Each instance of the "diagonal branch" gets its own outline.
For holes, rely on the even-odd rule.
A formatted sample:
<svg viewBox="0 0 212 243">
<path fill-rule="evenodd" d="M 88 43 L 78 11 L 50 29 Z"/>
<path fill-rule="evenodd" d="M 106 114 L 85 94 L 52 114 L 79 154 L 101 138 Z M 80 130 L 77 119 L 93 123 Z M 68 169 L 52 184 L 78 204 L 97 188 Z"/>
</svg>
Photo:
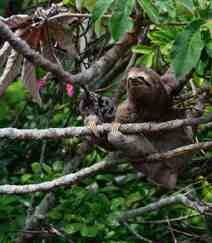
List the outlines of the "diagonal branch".
<svg viewBox="0 0 212 243">
<path fill-rule="evenodd" d="M 9 42 L 12 47 L 18 52 L 19 52 L 28 60 L 34 64 L 34 65 L 43 67 L 44 69 L 49 71 L 59 78 L 69 83 L 72 79 L 72 77 L 68 72 L 64 71 L 62 67 L 58 65 L 51 62 L 45 58 L 41 56 L 38 52 L 34 51 L 26 42 L 19 37 L 15 36 L 15 35 L 9 28 L 6 24 L 1 21 L 0 22 L 0 35 L 4 40 Z"/>
<path fill-rule="evenodd" d="M 199 151 L 203 149 L 205 149 L 212 148 L 212 141 L 207 141 L 209 142 L 202 142 L 194 144 L 191 144 L 184 146 L 171 150 L 168 151 L 163 153 L 155 153 L 151 155 L 150 155 L 145 158 L 146 162 L 156 161 L 167 160 L 171 158 L 181 156 L 188 153 L 194 153 L 195 151 Z"/>
<path fill-rule="evenodd" d="M 131 45 L 135 43 L 137 37 L 136 35 L 138 30 L 133 31 L 125 34 L 123 38 L 109 50 L 108 50 L 104 56 L 103 56 L 95 63 L 88 69 L 80 73 L 73 75 L 68 72 L 64 71 L 62 67 L 56 64 L 51 62 L 35 51 L 22 39 L 14 35 L 14 33 L 10 30 L 6 24 L 0 21 L 0 35 L 4 40 L 8 41 L 13 48 L 14 49 L 22 54 L 27 60 L 31 62 L 36 66 L 40 66 L 46 70 L 52 73 L 56 76 L 61 80 L 67 82 L 71 81 L 75 83 L 82 84 L 86 84 L 90 82 L 96 77 L 100 75 L 104 75 L 115 63 Z"/>
<path fill-rule="evenodd" d="M 73 173 L 63 176 L 51 181 L 37 184 L 23 185 L 1 185 L 0 188 L 0 194 L 22 194 L 34 192 L 39 191 L 49 191 L 55 188 L 62 186 L 69 186 L 75 184 L 79 182 L 83 179 L 98 172 L 99 171 L 104 169 L 115 164 L 117 164 L 117 157 L 113 155 L 113 153 L 112 152 L 111 156 L 107 156 L 107 159 L 101 161 L 89 167 L 84 168 L 79 171 L 75 173 Z"/>
<path fill-rule="evenodd" d="M 39 191 L 48 191 L 53 189 L 57 187 L 63 186 L 72 185 L 93 174 L 108 167 L 117 163 L 117 159 L 112 152 L 107 158 L 107 159 L 97 163 L 89 167 L 80 170 L 80 171 L 60 177 L 54 180 L 37 184 L 25 185 L 4 185 L 0 186 L 0 194 L 21 194 L 34 192 Z M 148 162 L 155 161 L 156 164 L 157 161 L 169 159 L 173 157 L 180 156 L 186 153 L 191 153 L 195 151 L 207 148 L 212 147 L 212 141 L 206 142 L 196 144 L 192 144 L 175 149 L 162 153 L 154 153 L 145 157 L 145 161 Z"/>
<path fill-rule="evenodd" d="M 55 193 L 53 192 L 48 192 L 44 197 L 39 204 L 30 215 L 28 215 L 25 221 L 25 225 L 23 230 L 17 238 L 15 242 L 18 243 L 25 243 L 29 242 L 30 239 L 31 241 L 34 235 L 26 232 L 30 231 L 34 231 L 40 229 L 40 224 L 46 217 L 50 209 L 51 208 L 55 207 L 56 203 L 55 197 Z M 89 150 L 90 150 L 91 146 L 87 141 L 86 141 L 79 145 L 79 147 L 74 157 L 72 157 L 66 164 L 65 162 L 64 173 L 65 174 L 71 173 L 73 167 L 75 167 L 84 157 Z"/>
<path fill-rule="evenodd" d="M 205 205 L 201 205 L 201 204 L 195 201 L 193 201 L 189 199 L 184 195 L 180 194 L 177 195 L 168 197 L 160 199 L 159 201 L 152 203 L 144 207 L 139 208 L 130 210 L 122 214 L 119 218 L 120 221 L 124 221 L 129 219 L 134 218 L 148 212 L 157 211 L 161 208 L 167 206 L 180 203 L 188 207 L 192 208 L 196 210 L 201 214 L 208 210 L 209 208 L 209 206 Z"/>
</svg>

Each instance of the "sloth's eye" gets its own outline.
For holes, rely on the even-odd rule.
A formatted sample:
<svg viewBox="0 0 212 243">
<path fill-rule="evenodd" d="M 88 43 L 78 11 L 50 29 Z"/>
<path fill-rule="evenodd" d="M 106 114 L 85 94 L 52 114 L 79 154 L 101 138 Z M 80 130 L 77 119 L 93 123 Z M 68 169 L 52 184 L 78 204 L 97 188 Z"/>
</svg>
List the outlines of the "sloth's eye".
<svg viewBox="0 0 212 243">
<path fill-rule="evenodd" d="M 140 76 L 140 77 L 133 78 L 129 78 L 128 81 L 129 81 L 131 85 L 136 86 L 140 86 L 138 85 L 145 84 L 147 86 L 152 86 L 150 84 L 144 77 Z"/>
<path fill-rule="evenodd" d="M 148 83 L 148 79 L 147 81 L 144 77 L 140 76 L 142 77 L 138 77 L 139 82 L 142 83 L 146 84 L 147 86 L 151 86 L 149 82 Z"/>
</svg>

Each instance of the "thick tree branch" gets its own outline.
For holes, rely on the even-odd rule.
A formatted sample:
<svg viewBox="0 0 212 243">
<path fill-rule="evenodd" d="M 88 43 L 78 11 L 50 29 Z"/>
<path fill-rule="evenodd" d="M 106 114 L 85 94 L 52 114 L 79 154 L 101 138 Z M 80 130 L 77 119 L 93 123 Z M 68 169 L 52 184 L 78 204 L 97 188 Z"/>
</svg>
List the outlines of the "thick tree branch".
<svg viewBox="0 0 212 243">
<path fill-rule="evenodd" d="M 72 81 L 73 83 L 84 84 L 91 82 L 94 77 L 101 76 L 105 74 L 110 68 L 112 68 L 115 63 L 131 45 L 135 43 L 136 39 L 137 30 L 129 33 L 126 33 L 122 39 L 102 57 L 88 69 L 78 74 L 72 75 L 68 72 L 64 71 L 62 67 L 56 64 L 51 62 L 42 56 L 37 52 L 31 49 L 29 45 L 25 41 L 18 37 L 14 35 L 14 33 L 10 30 L 6 24 L 0 21 L 0 35 L 4 40 L 9 42 L 12 47 L 18 52 L 20 52 L 25 58 L 31 62 L 36 66 L 41 66 L 46 70 L 52 73 L 56 76 L 63 81 L 68 82 Z"/>
<path fill-rule="evenodd" d="M 66 128 L 59 128 L 37 129 L 27 129 L 5 128 L 0 128 L 0 138 L 17 139 L 21 140 L 30 139 L 37 139 L 35 140 L 44 139 L 54 139 L 65 138 L 75 136 L 82 136 L 91 135 L 92 131 L 87 127 L 70 127 Z M 192 126 L 200 124 L 205 124 L 212 121 L 212 114 L 210 114 L 206 117 L 192 118 L 172 120 L 170 121 L 159 123 L 147 122 L 149 123 L 142 123 L 122 124 L 119 129 L 120 132 L 128 134 L 132 134 L 144 132 L 147 133 L 151 133 L 155 132 L 173 130 L 177 128 L 188 126 Z M 105 124 L 96 126 L 99 133 L 110 132 L 111 130 L 111 124 Z"/>
<path fill-rule="evenodd" d="M 51 181 L 37 184 L 21 185 L 1 185 L 0 188 L 0 194 L 22 194 L 34 192 L 39 191 L 49 191 L 55 188 L 62 186 L 69 186 L 75 184 L 79 182 L 83 179 L 98 172 L 99 171 L 104 169 L 112 165 L 117 164 L 117 158 L 112 152 L 111 156 L 109 156 L 104 160 L 93 165 L 89 167 L 84 168 L 79 171 L 75 173 L 73 173 L 63 176 Z"/>
</svg>

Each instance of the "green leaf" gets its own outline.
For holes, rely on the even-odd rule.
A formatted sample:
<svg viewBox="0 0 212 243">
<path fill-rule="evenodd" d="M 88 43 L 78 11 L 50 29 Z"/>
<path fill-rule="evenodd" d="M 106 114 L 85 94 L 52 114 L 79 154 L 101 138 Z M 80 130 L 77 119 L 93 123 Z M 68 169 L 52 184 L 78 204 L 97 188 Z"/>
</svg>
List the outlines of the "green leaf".
<svg viewBox="0 0 212 243">
<path fill-rule="evenodd" d="M 159 14 L 158 10 L 157 10 L 151 2 L 150 0 L 138 0 L 138 2 L 143 9 L 147 14 L 150 19 L 153 23 L 158 24 L 160 23 Z"/>
<path fill-rule="evenodd" d="M 96 3 L 94 10 L 92 14 L 92 21 L 95 22 L 100 18 L 103 16 L 103 15 L 107 10 L 110 6 L 114 0 L 97 0 Z"/>
<path fill-rule="evenodd" d="M 200 29 L 201 23 L 200 21 L 194 21 L 182 32 L 178 33 L 172 50 L 171 59 L 171 65 L 173 69 L 175 72 L 177 78 L 182 78 L 192 70 L 197 64 L 200 58 L 202 50 L 204 47 L 204 42 L 201 38 L 201 33 Z"/>
<path fill-rule="evenodd" d="M 40 173 L 41 172 L 41 168 L 40 163 L 36 162 L 35 162 L 31 165 L 33 173 Z"/>
<path fill-rule="evenodd" d="M 148 36 L 151 40 L 152 42 L 156 44 L 161 45 L 163 44 L 164 45 L 171 42 L 175 40 L 177 34 L 177 30 L 176 32 L 175 28 L 169 29 L 171 28 L 161 28 L 156 31 L 152 32 L 149 33 Z"/>
<path fill-rule="evenodd" d="M 115 6 L 111 20 L 111 24 L 112 36 L 114 40 L 118 40 L 124 33 L 130 30 L 131 27 L 132 29 L 133 24 L 129 17 L 130 13 L 131 14 L 133 6 L 134 6 L 134 0 L 120 0 L 116 2 Z"/>
<path fill-rule="evenodd" d="M 207 19 L 209 20 L 205 21 L 206 22 L 202 25 L 203 29 L 205 28 L 209 30 L 210 33 L 212 29 L 212 19 Z M 211 37 L 211 32 L 210 35 Z"/>
<path fill-rule="evenodd" d="M 82 222 L 83 222 L 84 218 L 79 215 L 72 214 L 67 212 L 65 212 L 64 216 L 64 220 L 70 222 L 76 222 L 74 221 L 79 222 L 77 221 Z"/>
<path fill-rule="evenodd" d="M 155 6 L 158 10 L 158 12 L 164 16 L 166 16 L 168 14 L 171 18 L 175 18 L 176 16 L 176 8 L 174 2 L 171 0 L 160 0 L 155 2 Z"/>
<path fill-rule="evenodd" d="M 55 161 L 53 164 L 53 170 L 57 172 L 58 172 L 62 171 L 63 167 L 63 162 L 61 161 Z"/>
<path fill-rule="evenodd" d="M 96 5 L 96 0 L 82 0 L 81 5 L 82 6 L 88 9 L 90 12 L 93 11 Z"/>
<path fill-rule="evenodd" d="M 7 5 L 7 0 L 1 0 L 0 3 L 0 9 L 5 9 L 5 8 Z"/>
<path fill-rule="evenodd" d="M 210 41 L 206 44 L 206 51 L 208 55 L 208 56 L 212 58 L 212 40 Z"/>
<path fill-rule="evenodd" d="M 5 121 L 6 122 L 8 118 L 9 120 L 11 112 L 9 105 L 8 106 L 7 102 L 3 101 L 1 101 L 0 106 L 0 122 L 3 121 Z"/>
<path fill-rule="evenodd" d="M 7 90 L 5 94 L 7 101 L 10 105 L 16 105 L 22 101 L 26 96 L 26 92 L 24 91 L 24 87 L 21 81 L 19 80 L 15 82 L 10 85 Z"/>
<path fill-rule="evenodd" d="M 84 237 L 95 237 L 98 233 L 98 227 L 96 226 L 92 226 L 84 225 L 80 230 L 81 235 Z"/>
<path fill-rule="evenodd" d="M 133 203 L 134 203 L 138 201 L 141 201 L 142 197 L 143 198 L 141 194 L 139 193 L 141 192 L 135 192 L 133 193 L 128 196 L 127 195 L 126 204 L 129 208 Z"/>
<path fill-rule="evenodd" d="M 153 59 L 155 54 L 154 52 L 151 53 L 147 55 L 144 55 L 138 58 L 136 62 L 137 66 L 138 65 L 142 64 L 149 68 L 151 67 L 153 63 Z"/>
<path fill-rule="evenodd" d="M 119 198 L 114 198 L 111 203 L 111 210 L 114 211 L 121 208 L 121 209 L 124 208 L 125 204 L 125 199 L 122 197 L 117 197 Z"/>
<path fill-rule="evenodd" d="M 49 175 L 53 172 L 52 171 L 51 167 L 44 163 L 42 165 L 45 172 Z"/>
<path fill-rule="evenodd" d="M 58 210 L 54 210 L 52 211 L 48 214 L 48 216 L 49 218 L 55 220 L 59 220 L 63 218 L 63 214 Z"/>
<path fill-rule="evenodd" d="M 133 52 L 139 54 L 147 54 L 145 55 L 152 54 L 154 52 L 154 48 L 147 46 L 146 46 L 142 44 L 137 44 L 139 45 L 134 46 L 132 49 Z"/>
<path fill-rule="evenodd" d="M 30 174 L 24 174 L 23 176 L 22 174 L 21 181 L 24 183 L 29 182 L 32 177 L 32 175 Z"/>
<path fill-rule="evenodd" d="M 6 196 L 2 195 L 1 197 L 1 201 L 0 202 L 1 208 L 5 207 L 6 205 L 15 204 L 13 203 L 17 202 L 17 197 L 15 196 L 7 196 L 9 195 Z"/>
<path fill-rule="evenodd" d="M 65 118 L 65 112 L 64 111 L 62 112 L 57 112 L 53 117 L 53 123 L 58 124 L 62 122 Z"/>
<path fill-rule="evenodd" d="M 193 0 L 180 0 L 182 1 L 178 1 L 177 4 L 181 5 L 191 12 L 193 13 L 194 9 L 194 5 Z"/>
<path fill-rule="evenodd" d="M 96 176 L 96 180 L 103 181 L 105 181 L 108 182 L 106 181 L 111 182 L 113 180 L 114 176 L 110 174 L 105 174 L 101 175 L 102 174 Z"/>
<path fill-rule="evenodd" d="M 74 6 L 75 5 L 75 1 L 73 0 L 63 0 L 63 3 L 66 5 L 70 6 Z"/>
<path fill-rule="evenodd" d="M 65 233 L 70 234 L 72 234 L 80 230 L 83 226 L 81 223 L 71 223 L 73 224 L 69 224 L 65 225 L 64 229 Z"/>
</svg>

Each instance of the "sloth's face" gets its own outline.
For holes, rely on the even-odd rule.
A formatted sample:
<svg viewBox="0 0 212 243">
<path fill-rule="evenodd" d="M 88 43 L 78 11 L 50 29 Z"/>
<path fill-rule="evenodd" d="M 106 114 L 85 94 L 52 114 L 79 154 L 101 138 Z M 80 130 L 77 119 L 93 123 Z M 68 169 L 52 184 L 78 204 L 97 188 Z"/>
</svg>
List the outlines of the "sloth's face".
<svg viewBox="0 0 212 243">
<path fill-rule="evenodd" d="M 138 102 L 139 100 L 143 101 L 143 99 L 147 99 L 148 96 L 152 93 L 152 89 L 155 81 L 153 79 L 149 73 L 145 69 L 141 68 L 133 68 L 129 71 L 127 81 L 127 88 L 128 92 L 132 97 L 133 95 L 132 99 L 136 99 Z"/>
<path fill-rule="evenodd" d="M 149 82 L 149 80 L 145 74 L 141 73 L 140 75 L 134 76 L 136 75 L 130 76 L 129 76 L 127 81 L 128 83 L 128 87 L 131 88 L 136 87 L 134 88 L 138 87 L 142 87 L 144 88 L 147 87 L 145 88 L 151 87 L 151 82 Z"/>
<path fill-rule="evenodd" d="M 141 66 L 139 67 L 133 67 L 129 70 L 127 79 L 126 86 L 128 92 L 128 96 L 131 102 L 139 106 L 147 106 L 152 105 L 156 102 L 157 102 L 158 95 L 160 92 L 161 87 L 160 82 L 160 77 L 154 70 Z"/>
</svg>

